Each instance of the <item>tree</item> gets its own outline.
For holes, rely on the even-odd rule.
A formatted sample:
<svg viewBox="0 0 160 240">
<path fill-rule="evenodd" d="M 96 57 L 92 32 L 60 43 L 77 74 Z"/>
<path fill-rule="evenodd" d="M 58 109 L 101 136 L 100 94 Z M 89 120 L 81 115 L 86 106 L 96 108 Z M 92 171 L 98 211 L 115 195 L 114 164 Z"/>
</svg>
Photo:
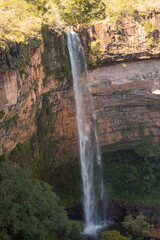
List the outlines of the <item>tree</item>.
<svg viewBox="0 0 160 240">
<path fill-rule="evenodd" d="M 121 235 L 120 232 L 119 232 L 115 230 L 111 231 L 104 231 L 102 235 L 101 240 L 127 240 L 127 237 Z"/>
<path fill-rule="evenodd" d="M 146 237 L 149 237 L 149 229 L 153 227 L 153 225 L 148 224 L 145 217 L 142 212 L 134 219 L 131 215 L 125 217 L 125 219 L 123 223 L 122 224 L 126 229 L 128 233 L 132 238 L 133 239 L 142 240 Z"/>
<path fill-rule="evenodd" d="M 80 234 L 84 229 L 84 225 L 81 221 L 71 220 L 70 221 L 71 231 L 69 235 L 71 238 L 75 238 L 80 235 Z"/>
<path fill-rule="evenodd" d="M 70 24 L 81 23 L 89 22 L 90 21 L 94 19 L 100 19 L 104 17 L 104 13 L 105 5 L 102 1 L 103 0 L 55 0 L 57 4 L 59 7 L 61 15 L 64 20 Z"/>
<path fill-rule="evenodd" d="M 0 240 L 6 240 L 10 239 L 15 240 L 38 240 L 63 239 L 67 236 L 69 232 L 70 224 L 65 211 L 63 209 L 59 204 L 59 199 L 52 190 L 51 186 L 50 186 L 42 181 L 34 179 L 30 179 L 28 171 L 12 164 L 2 163 L 0 167 Z"/>
</svg>

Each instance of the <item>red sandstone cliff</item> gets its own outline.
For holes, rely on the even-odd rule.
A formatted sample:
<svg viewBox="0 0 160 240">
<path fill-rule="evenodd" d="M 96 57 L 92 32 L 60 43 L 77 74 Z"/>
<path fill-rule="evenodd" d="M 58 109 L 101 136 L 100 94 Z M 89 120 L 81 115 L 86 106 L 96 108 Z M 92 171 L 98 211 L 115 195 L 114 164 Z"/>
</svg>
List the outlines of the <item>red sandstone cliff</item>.
<svg viewBox="0 0 160 240">
<path fill-rule="evenodd" d="M 144 27 L 137 23 L 133 22 L 122 22 L 121 40 L 117 37 L 117 33 L 113 32 L 113 26 L 107 23 L 98 23 L 90 27 L 79 27 L 86 53 L 93 57 L 89 49 L 89 42 L 97 40 L 100 40 L 100 47 L 106 51 L 97 52 L 97 59 L 101 58 L 103 67 L 98 64 L 96 70 L 89 70 L 89 75 L 95 107 L 101 144 L 106 150 L 110 147 L 123 148 L 134 146 L 144 139 L 144 135 L 149 135 L 151 130 L 157 139 L 160 135 L 160 113 L 159 109 L 160 101 L 160 97 L 152 94 L 153 86 L 160 87 L 160 60 L 158 59 L 160 52 L 158 43 L 160 26 L 159 15 L 156 15 L 152 21 L 156 21 L 157 28 L 155 42 L 154 46 L 149 44 L 146 39 L 146 35 Z M 41 56 L 43 52 L 43 44 L 41 48 L 37 48 L 31 58 L 31 66 L 23 69 L 23 74 L 18 70 L 12 71 L 6 74 L 0 74 L 0 109 L 1 113 L 0 122 L 0 154 L 5 148 L 9 152 L 15 147 L 17 143 L 26 141 L 32 135 L 36 128 L 34 119 L 37 111 L 41 106 L 42 94 L 48 92 L 51 100 L 54 104 L 53 110 L 57 113 L 56 128 L 56 134 L 65 138 L 64 143 L 73 146 L 72 150 L 76 150 L 77 140 L 77 133 L 74 97 L 73 88 L 65 78 L 63 82 L 58 80 L 54 71 L 47 79 L 44 85 L 45 72 L 44 74 Z M 53 45 L 53 51 L 47 54 L 52 54 L 49 64 L 58 62 L 54 53 L 55 51 Z M 141 60 L 141 58 L 146 58 L 146 55 L 149 60 Z M 125 46 L 128 46 L 126 51 Z M 122 63 L 117 63 L 122 60 Z"/>
</svg>

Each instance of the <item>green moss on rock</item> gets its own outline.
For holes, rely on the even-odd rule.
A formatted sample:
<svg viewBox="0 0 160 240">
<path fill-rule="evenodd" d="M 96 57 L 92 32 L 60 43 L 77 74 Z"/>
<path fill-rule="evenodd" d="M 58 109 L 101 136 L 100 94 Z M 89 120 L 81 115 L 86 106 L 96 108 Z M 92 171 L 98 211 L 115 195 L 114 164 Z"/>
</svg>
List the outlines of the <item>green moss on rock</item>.
<svg viewBox="0 0 160 240">
<path fill-rule="evenodd" d="M 42 109 L 38 111 L 35 121 L 37 126 L 37 131 L 33 135 L 29 141 L 23 143 L 19 143 L 13 151 L 8 155 L 8 160 L 14 162 L 22 167 L 27 167 L 31 170 L 33 178 L 34 176 L 48 183 L 53 186 L 54 191 L 60 196 L 61 202 L 66 206 L 75 206 L 80 203 L 81 189 L 80 167 L 78 159 L 73 156 L 73 153 L 68 151 L 68 150 L 64 143 L 65 139 L 56 136 L 55 133 L 56 113 L 52 112 L 53 103 L 50 103 L 49 98 L 49 94 L 44 94 L 42 104 Z"/>
<path fill-rule="evenodd" d="M 18 114 L 15 114 L 15 116 L 11 118 L 8 119 L 1 124 L 1 128 L 4 128 L 7 132 L 9 129 L 10 128 L 11 128 L 17 125 L 17 121 L 19 117 Z"/>
<path fill-rule="evenodd" d="M 0 69 L 1 73 L 5 73 L 13 70 L 20 69 L 25 66 L 31 65 L 30 64 L 30 59 L 33 49 L 41 45 L 41 40 L 31 39 L 26 42 L 19 43 L 15 42 L 4 41 L 2 45 L 2 41 L 1 40 L 0 51 Z"/>
<path fill-rule="evenodd" d="M 42 65 L 43 63 L 45 75 L 44 84 L 48 82 L 49 81 L 49 77 L 54 76 L 57 80 L 62 81 L 66 79 L 70 82 L 71 74 L 67 52 L 67 48 L 65 38 L 65 32 L 60 35 L 56 32 L 50 30 L 47 26 L 43 26 L 42 31 L 42 33 L 44 41 L 44 52 L 42 55 Z"/>
<path fill-rule="evenodd" d="M 5 113 L 2 109 L 0 112 L 0 119 L 2 119 L 5 114 Z"/>
</svg>

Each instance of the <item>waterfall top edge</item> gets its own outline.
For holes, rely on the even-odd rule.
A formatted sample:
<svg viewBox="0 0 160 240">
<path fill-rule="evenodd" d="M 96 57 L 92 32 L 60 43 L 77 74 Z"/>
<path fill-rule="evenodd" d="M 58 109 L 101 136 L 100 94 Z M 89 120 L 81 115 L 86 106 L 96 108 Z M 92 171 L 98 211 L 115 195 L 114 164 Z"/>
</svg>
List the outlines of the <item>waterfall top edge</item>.
<svg viewBox="0 0 160 240">
<path fill-rule="evenodd" d="M 76 33 L 73 28 L 73 26 L 69 26 L 71 27 L 67 27 L 66 33 L 68 34 L 71 33 Z"/>
</svg>

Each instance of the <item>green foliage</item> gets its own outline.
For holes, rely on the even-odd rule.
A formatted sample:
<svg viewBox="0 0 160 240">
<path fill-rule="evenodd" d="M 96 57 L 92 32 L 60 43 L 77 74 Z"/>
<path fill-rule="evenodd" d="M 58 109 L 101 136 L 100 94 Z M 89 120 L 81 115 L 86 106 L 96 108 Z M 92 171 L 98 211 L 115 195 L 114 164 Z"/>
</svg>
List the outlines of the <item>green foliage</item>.
<svg viewBox="0 0 160 240">
<path fill-rule="evenodd" d="M 22 66 L 26 66 L 29 65 L 30 59 L 30 43 L 27 42 L 18 44 L 14 42 L 6 41 L 5 44 L 5 46 L 0 46 L 0 54 L 1 52 L 0 58 L 0 62 L 1 72 L 4 73 L 14 69 L 21 68 Z"/>
<path fill-rule="evenodd" d="M 28 4 L 25 0 L 7 0 L 9 1 L 2 0 L 0 3 L 1 11 L 0 20 L 1 24 L 2 22 L 1 29 L 0 39 L 5 39 L 9 41 L 15 42 L 25 42 L 26 39 L 27 41 L 27 37 L 34 38 L 36 35 L 36 37 L 40 37 L 39 32 L 41 24 L 41 20 L 35 17 L 34 16 L 34 12 L 35 10 L 32 4 Z M 25 33 L 24 31 L 25 28 Z"/>
<path fill-rule="evenodd" d="M 46 1 L 44 0 L 31 1 L 29 0 L 2 0 L 0 3 L 0 10 L 1 8 L 0 19 L 0 62 L 1 72 L 4 73 L 14 69 L 20 68 L 23 66 L 29 65 L 30 59 L 30 55 L 31 49 L 39 46 L 42 42 L 42 31 L 41 33 L 42 26 L 47 25 L 48 27 L 56 32 L 61 32 L 64 28 L 64 22 L 60 18 L 58 9 L 53 0 Z"/>
<path fill-rule="evenodd" d="M 59 5 L 60 13 L 61 15 L 64 20 L 70 24 L 83 23 L 89 22 L 95 19 L 100 19 L 104 18 L 104 12 L 105 6 L 102 0 L 60 0 L 56 0 L 58 7 Z"/>
<path fill-rule="evenodd" d="M 104 231 L 101 237 L 101 240 L 127 240 L 127 237 L 121 235 L 120 232 L 116 231 L 117 230 L 114 230 L 110 231 Z"/>
<path fill-rule="evenodd" d="M 70 153 L 63 143 L 64 139 L 59 138 L 55 136 L 55 128 L 56 114 L 52 110 L 53 104 L 51 104 L 47 95 L 43 95 L 42 109 L 38 112 L 36 120 L 37 127 L 37 131 L 28 142 L 22 143 L 24 144 L 19 143 L 13 151 L 9 154 L 9 160 L 18 164 L 22 167 L 27 167 L 31 169 L 32 176 L 36 177 L 43 180 L 53 186 L 54 191 L 60 196 L 61 202 L 65 205 L 69 205 L 73 206 L 79 204 L 80 200 L 81 192 L 80 168 L 78 160 L 72 156 L 72 152 Z"/>
<path fill-rule="evenodd" d="M 90 42 L 90 47 L 91 51 L 95 54 L 99 52 L 100 50 L 100 40 L 97 40 Z"/>
<path fill-rule="evenodd" d="M 150 135 L 148 141 L 147 141 L 139 146 L 136 150 L 125 151 L 109 154 L 104 161 L 104 168 L 105 180 L 108 187 L 108 195 L 111 199 L 122 200 L 128 203 L 137 203 L 135 204 L 141 203 L 145 205 L 152 206 L 159 208 L 160 207 L 159 203 L 160 197 L 160 178 L 159 174 L 160 168 L 159 156 L 160 150 L 160 143 L 154 143 L 153 139 Z"/>
<path fill-rule="evenodd" d="M 135 0 L 133 5 L 133 1 L 123 0 L 105 0 L 106 7 L 105 12 L 106 10 L 106 17 L 110 17 L 115 23 L 118 19 L 123 18 L 129 16 L 130 16 L 134 15 L 135 11 L 135 2 L 138 2 L 136 1 Z"/>
<path fill-rule="evenodd" d="M 151 43 L 153 43 L 155 39 L 155 34 L 157 30 L 156 26 L 155 26 L 148 21 L 150 20 L 146 20 L 146 21 L 141 23 L 142 27 L 143 25 L 146 31 L 146 36 L 150 42 Z"/>
<path fill-rule="evenodd" d="M 18 114 L 15 114 L 15 116 L 7 120 L 3 123 L 2 122 L 1 128 L 4 128 L 7 132 L 9 129 L 10 128 L 11 128 L 17 125 L 17 121 L 19 117 Z"/>
<path fill-rule="evenodd" d="M 160 9 L 158 0 L 153 0 L 151 4 L 146 0 L 129 0 L 131 1 L 123 0 L 49 0 L 2 0 L 0 3 L 1 12 L 0 17 L 0 62 L 1 72 L 4 73 L 14 69 L 20 68 L 29 64 L 30 56 L 30 52 L 32 48 L 39 46 L 42 41 L 48 41 L 43 34 L 43 29 L 45 26 L 58 34 L 63 32 L 65 28 L 65 22 L 68 24 L 86 23 L 102 19 L 106 17 L 110 19 L 111 22 L 117 22 L 120 18 L 127 17 L 139 17 L 139 13 L 145 16 L 154 10 L 158 11 Z M 59 80 L 63 81 L 66 76 L 70 76 L 69 63 L 65 60 L 67 59 L 65 53 L 58 56 L 61 56 L 61 61 L 58 68 L 56 68 L 46 70 L 46 78 L 54 73 L 59 77 Z M 156 29 L 148 20 L 142 23 L 146 30 L 146 36 L 150 44 L 152 44 L 155 37 Z M 95 68 L 99 63 L 99 59 L 93 58 L 95 59 L 89 59 L 89 68 Z M 48 60 L 45 56 L 42 61 L 47 65 Z M 97 50 L 98 44 L 94 50 L 93 48 L 94 55 L 98 54 Z"/>
<path fill-rule="evenodd" d="M 32 39 L 32 43 L 33 42 L 38 39 L 42 40 L 41 30 L 42 26 L 46 25 L 50 28 L 57 32 L 62 32 L 65 27 L 65 22 L 68 24 L 87 23 L 96 20 L 104 19 L 105 17 L 109 18 L 114 22 L 123 17 L 136 16 L 140 13 L 146 15 L 155 10 L 158 12 L 159 8 L 160 9 L 158 0 L 154 0 L 150 3 L 149 1 L 145 0 L 129 0 L 131 1 L 123 0 L 6 0 L 1 0 L 0 5 L 1 10 L 0 19 L 1 24 L 0 27 L 0 46 L 2 49 L 6 49 L 6 42 L 13 42 L 24 43 L 30 39 Z M 154 30 L 153 28 L 147 33 L 148 37 L 152 38 Z"/>
<path fill-rule="evenodd" d="M 70 226 L 71 230 L 69 236 L 72 238 L 74 238 L 78 236 L 79 234 L 80 236 L 80 234 L 84 229 L 84 224 L 80 221 L 70 220 L 70 224 L 71 228 Z"/>
<path fill-rule="evenodd" d="M 0 113 L 0 119 L 2 119 L 5 114 L 3 110 L 1 110 Z"/>
<path fill-rule="evenodd" d="M 152 143 L 152 145 L 150 141 L 148 141 L 146 142 L 138 147 L 137 146 L 136 152 L 138 155 L 146 160 L 153 157 L 154 158 L 156 159 L 159 158 L 160 148 L 160 144 L 158 143 Z"/>
<path fill-rule="evenodd" d="M 122 224 L 126 229 L 128 233 L 131 237 L 133 239 L 142 240 L 150 235 L 148 230 L 154 226 L 147 223 L 145 216 L 142 214 L 144 213 L 140 213 L 135 219 L 131 216 L 126 216 L 124 222 Z"/>
<path fill-rule="evenodd" d="M 25 240 L 39 240 L 64 239 L 68 235 L 70 226 L 66 213 L 63 209 L 59 204 L 59 198 L 52 192 L 52 188 L 47 184 L 39 180 L 29 178 L 28 171 L 12 164 L 1 163 L 0 172 L 0 232 L 2 240 L 9 239 L 16 240 L 20 239 Z"/>
<path fill-rule="evenodd" d="M 24 74 L 25 78 L 28 78 L 29 77 L 29 73 L 23 70 L 20 70 L 19 72 L 22 80 Z"/>
<path fill-rule="evenodd" d="M 69 83 L 69 81 L 71 77 L 71 73 L 69 65 L 68 57 L 66 53 L 67 52 L 67 48 L 66 44 L 65 37 L 64 33 L 60 35 L 58 34 L 54 31 L 50 31 L 47 26 L 43 26 L 42 30 L 42 34 L 44 41 L 44 52 L 42 55 L 42 63 L 44 67 L 45 75 L 44 84 L 47 82 L 49 77 L 54 74 L 55 78 L 63 82 L 66 77 Z M 47 53 L 51 53 L 53 50 L 54 48 L 55 52 L 53 54 L 55 54 L 56 63 L 53 62 L 53 58 L 52 54 L 49 54 Z M 58 65 L 57 63 L 58 61 Z"/>
<path fill-rule="evenodd" d="M 145 16 L 149 15 L 152 11 L 157 11 L 160 9 L 159 2 L 158 0 L 154 0 L 151 2 L 147 0 L 108 0 L 104 0 L 104 2 L 106 6 L 105 10 L 106 18 L 110 18 L 112 22 L 116 22 L 122 18 L 135 17 Z"/>
<path fill-rule="evenodd" d="M 46 24 L 58 31 L 58 30 L 63 28 L 63 23 L 58 13 L 58 10 L 53 0 L 45 1 L 47 0 L 34 0 L 36 1 L 28 0 L 2 0 L 0 3 L 1 12 L 0 19 L 1 25 L 0 30 L 0 40 L 3 39 L 14 42 L 24 42 L 29 40 L 27 39 L 41 39 L 41 28 L 43 24 Z"/>
<path fill-rule="evenodd" d="M 87 64 L 89 69 L 93 69 L 97 67 L 99 64 L 100 62 L 101 64 L 101 53 L 102 49 L 100 47 L 100 40 L 96 39 L 98 40 L 93 41 L 89 43 L 90 50 L 88 55 Z"/>
</svg>

